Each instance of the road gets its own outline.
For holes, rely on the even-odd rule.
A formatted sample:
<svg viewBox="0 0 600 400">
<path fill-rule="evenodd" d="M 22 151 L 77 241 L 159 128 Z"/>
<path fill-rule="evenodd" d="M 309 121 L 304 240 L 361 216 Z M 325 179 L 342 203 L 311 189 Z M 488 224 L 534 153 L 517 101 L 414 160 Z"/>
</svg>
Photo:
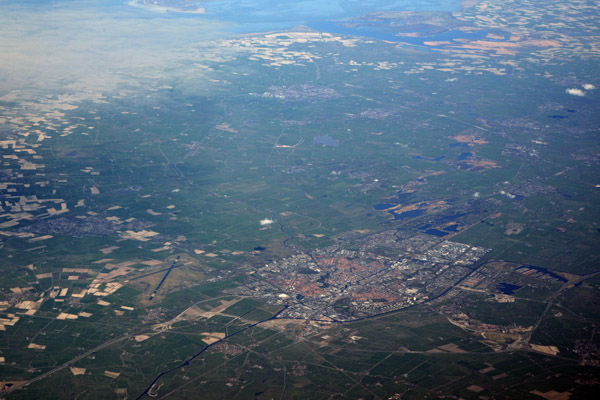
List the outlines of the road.
<svg viewBox="0 0 600 400">
<path fill-rule="evenodd" d="M 155 377 L 155 378 L 148 386 L 136 399 L 137 400 L 141 399 L 149 394 L 153 387 L 159 380 L 161 378 L 166 375 L 176 371 L 190 364 L 194 360 L 206 351 L 217 344 L 221 343 L 229 338 L 237 335 L 259 325 L 263 323 L 277 318 L 282 312 L 286 310 L 288 306 L 286 305 L 279 311 L 275 314 L 268 318 L 257 322 L 247 326 L 233 333 L 227 335 L 223 338 L 213 343 L 209 344 L 205 346 L 199 351 L 195 354 L 180 364 L 168 370 L 162 372 Z"/>
<path fill-rule="evenodd" d="M 0 391 L 0 395 L 5 395 L 10 393 L 13 391 L 29 385 L 36 382 L 40 381 L 68 367 L 73 366 L 76 362 L 89 356 L 93 354 L 98 351 L 110 346 L 121 341 L 128 339 L 135 335 L 134 333 L 128 333 L 108 341 L 75 357 L 67 362 L 60 365 L 30 380 L 22 382 L 11 387 L 3 391 Z"/>
<path fill-rule="evenodd" d="M 509 350 L 523 349 L 530 350 L 529 345 L 532 336 L 546 316 L 554 304 L 557 298 L 563 293 L 570 288 L 586 280 L 594 277 L 600 273 L 600 271 L 585 275 L 565 283 L 547 300 L 545 309 L 539 317 L 531 330 L 525 335 L 522 338 L 508 346 Z"/>
<path fill-rule="evenodd" d="M 170 273 L 176 266 L 176 265 L 180 258 L 180 256 L 177 256 L 175 260 L 172 264 L 168 269 L 164 276 L 156 288 L 151 295 L 149 299 L 149 300 L 153 300 L 153 299 L 160 288 L 166 280 Z"/>
</svg>

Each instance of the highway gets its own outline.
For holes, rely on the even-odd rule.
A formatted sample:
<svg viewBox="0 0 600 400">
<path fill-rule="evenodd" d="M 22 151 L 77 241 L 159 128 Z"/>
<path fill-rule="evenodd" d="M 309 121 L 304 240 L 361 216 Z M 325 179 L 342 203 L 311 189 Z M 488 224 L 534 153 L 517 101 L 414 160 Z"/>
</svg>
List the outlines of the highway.
<svg viewBox="0 0 600 400">
<path fill-rule="evenodd" d="M 89 356 L 100 350 L 110 346 L 121 341 L 128 339 L 135 335 L 134 333 L 128 333 L 113 339 L 112 339 L 102 344 L 79 355 L 65 363 L 62 364 L 30 380 L 22 382 L 11 387 L 3 391 L 0 391 L 0 395 L 5 395 L 13 391 L 29 385 L 42 380 L 57 372 L 69 367 L 73 366 L 76 362 Z"/>
</svg>

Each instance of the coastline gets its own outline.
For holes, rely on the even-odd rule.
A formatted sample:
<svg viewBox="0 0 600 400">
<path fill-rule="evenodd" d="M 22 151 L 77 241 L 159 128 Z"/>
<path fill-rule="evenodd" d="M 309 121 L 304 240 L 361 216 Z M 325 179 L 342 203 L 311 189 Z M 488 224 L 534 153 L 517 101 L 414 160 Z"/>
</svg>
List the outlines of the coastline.
<svg viewBox="0 0 600 400">
<path fill-rule="evenodd" d="M 163 13 L 171 12 L 191 14 L 205 14 L 207 10 L 203 7 L 198 7 L 194 9 L 183 9 L 174 7 L 164 6 L 149 4 L 144 3 L 143 0 L 130 0 L 127 4 L 134 7 L 141 8 L 152 11 Z"/>
</svg>

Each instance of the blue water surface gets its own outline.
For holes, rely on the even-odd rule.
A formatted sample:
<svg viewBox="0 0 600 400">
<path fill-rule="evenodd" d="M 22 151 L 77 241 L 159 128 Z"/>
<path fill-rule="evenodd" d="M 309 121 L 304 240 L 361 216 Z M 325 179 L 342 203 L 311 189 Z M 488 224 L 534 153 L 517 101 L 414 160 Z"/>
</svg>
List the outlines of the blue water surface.
<svg viewBox="0 0 600 400">
<path fill-rule="evenodd" d="M 240 33 L 258 32 L 289 29 L 302 24 L 307 24 L 312 27 L 317 26 L 322 30 L 333 32 L 333 27 L 328 20 L 339 19 L 349 19 L 358 17 L 368 13 L 383 11 L 456 11 L 460 9 L 461 0 L 334 0 L 279 0 L 275 2 L 264 0 L 217 0 L 201 3 L 206 10 L 204 14 L 171 13 L 179 17 L 215 20 L 233 23 L 229 30 Z"/>
<path fill-rule="evenodd" d="M 315 138 L 314 142 L 317 144 L 321 144 L 327 146 L 335 147 L 339 146 L 339 141 L 330 137 L 331 136 L 324 135 L 323 136 L 319 136 Z"/>
</svg>

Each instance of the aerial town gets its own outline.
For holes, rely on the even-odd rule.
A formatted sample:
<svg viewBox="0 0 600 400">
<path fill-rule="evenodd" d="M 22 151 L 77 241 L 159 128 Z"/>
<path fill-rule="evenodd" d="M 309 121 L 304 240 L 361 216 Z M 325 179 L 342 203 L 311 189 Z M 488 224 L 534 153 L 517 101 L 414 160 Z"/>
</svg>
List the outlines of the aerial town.
<svg viewBox="0 0 600 400">
<path fill-rule="evenodd" d="M 285 304 L 290 305 L 282 316 L 289 318 L 328 321 L 352 321 L 410 307 L 438 297 L 446 292 L 468 275 L 488 250 L 455 242 L 442 240 L 434 236 L 413 232 L 387 231 L 370 236 L 355 238 L 353 243 L 344 243 L 298 254 L 266 265 L 262 268 L 250 271 L 244 285 L 229 291 L 235 294 L 263 297 L 274 304 Z M 382 252 L 375 248 L 376 243 L 388 247 L 388 251 Z"/>
</svg>

